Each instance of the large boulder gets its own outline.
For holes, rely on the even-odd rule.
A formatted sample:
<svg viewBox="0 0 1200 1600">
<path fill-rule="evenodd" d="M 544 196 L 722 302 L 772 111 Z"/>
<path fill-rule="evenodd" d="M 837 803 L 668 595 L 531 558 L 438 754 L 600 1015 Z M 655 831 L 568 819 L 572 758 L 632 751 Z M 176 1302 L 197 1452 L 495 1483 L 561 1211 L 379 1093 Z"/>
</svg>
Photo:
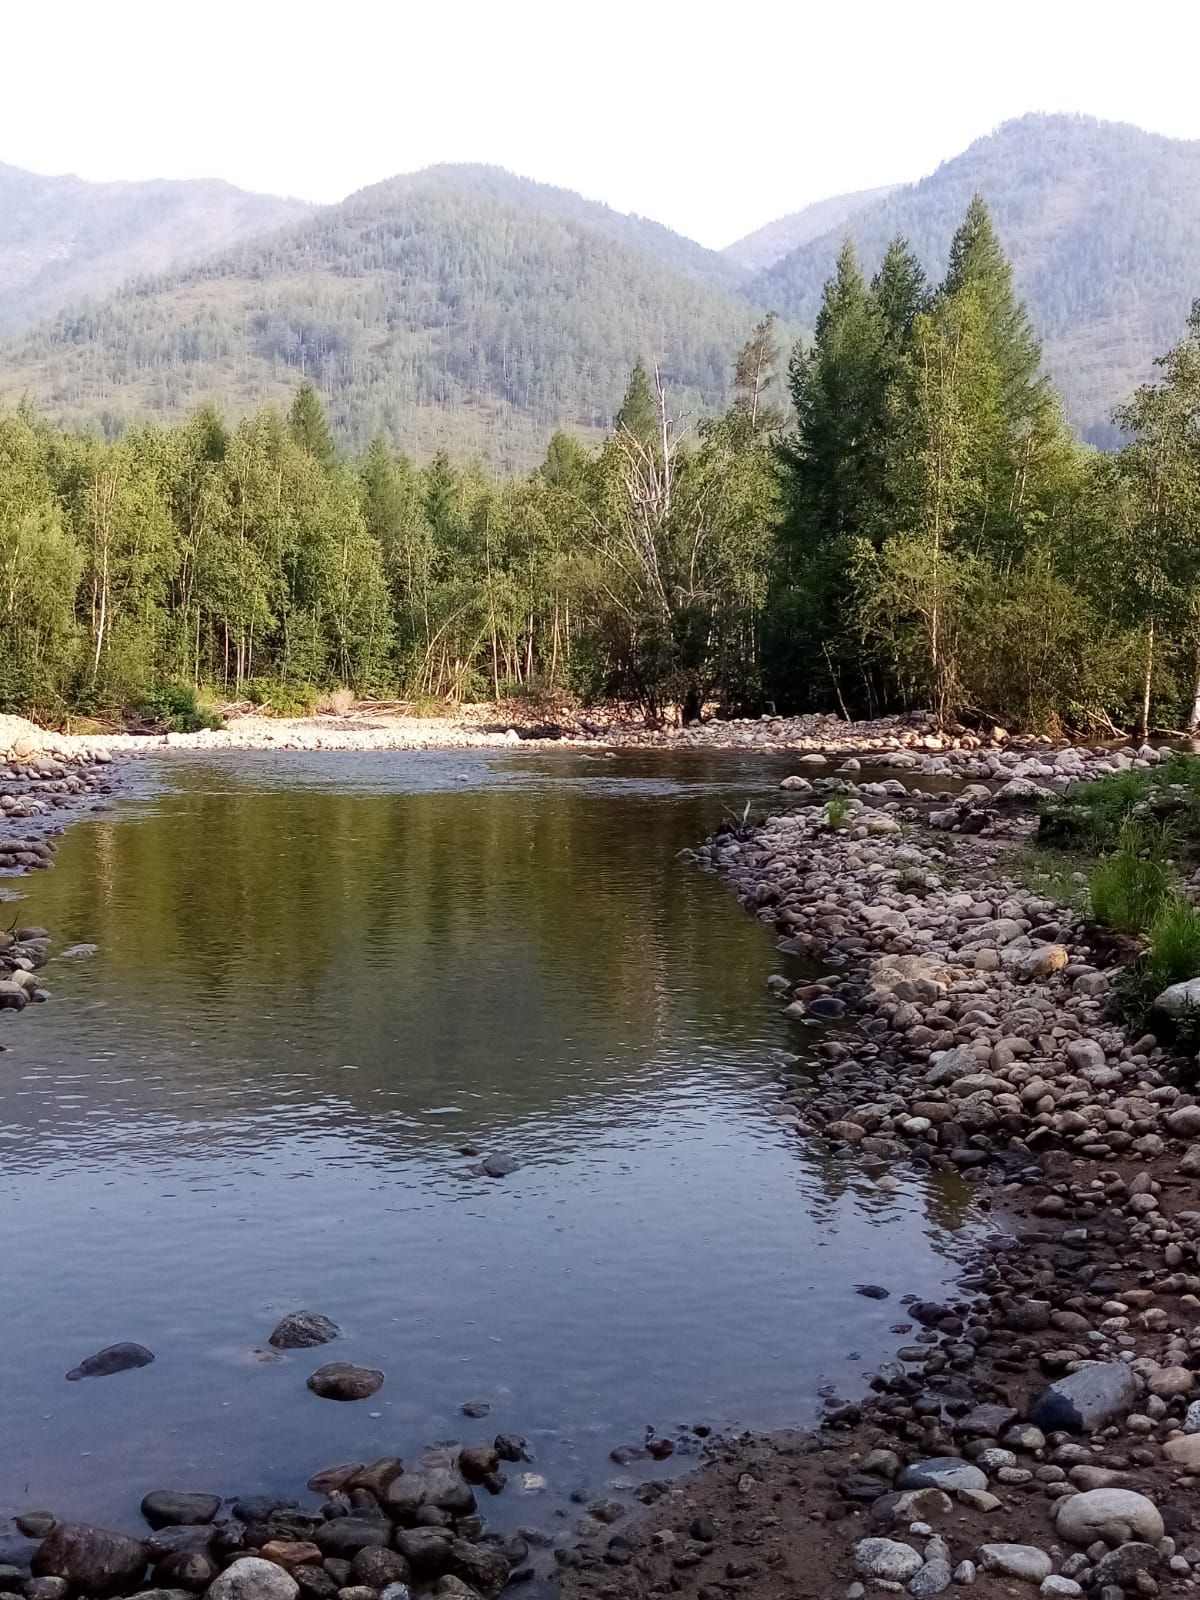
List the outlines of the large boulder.
<svg viewBox="0 0 1200 1600">
<path fill-rule="evenodd" d="M 1171 985 L 1159 993 L 1153 1003 L 1153 1009 L 1171 1018 L 1179 1018 L 1188 1013 L 1200 1010 L 1200 976 Z"/>
<path fill-rule="evenodd" d="M 1154 1503 L 1145 1496 L 1132 1490 L 1117 1488 L 1099 1488 L 1063 1498 L 1057 1502 L 1055 1516 L 1056 1530 L 1061 1539 L 1084 1547 L 1101 1539 L 1112 1546 L 1137 1540 L 1155 1544 L 1165 1536 L 1163 1519 Z"/>
<path fill-rule="evenodd" d="M 35 1577 L 55 1577 L 64 1579 L 75 1590 L 88 1595 L 103 1596 L 138 1587 L 149 1561 L 146 1547 L 140 1540 L 82 1523 L 60 1523 L 53 1528 L 33 1555 L 31 1569 Z"/>
<path fill-rule="evenodd" d="M 1038 1395 L 1030 1407 L 1028 1420 L 1044 1431 L 1091 1432 L 1104 1426 L 1116 1417 L 1131 1412 L 1137 1400 L 1138 1386 L 1133 1372 L 1123 1362 L 1090 1364 L 1052 1383 Z"/>
</svg>

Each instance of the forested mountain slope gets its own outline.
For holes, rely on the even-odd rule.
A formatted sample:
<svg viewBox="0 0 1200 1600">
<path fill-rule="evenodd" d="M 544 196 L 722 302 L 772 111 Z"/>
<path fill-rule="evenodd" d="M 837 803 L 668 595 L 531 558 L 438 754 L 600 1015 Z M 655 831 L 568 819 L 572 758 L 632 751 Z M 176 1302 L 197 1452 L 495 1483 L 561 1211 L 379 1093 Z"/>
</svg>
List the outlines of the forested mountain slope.
<svg viewBox="0 0 1200 1600">
<path fill-rule="evenodd" d="M 31 323 L 87 295 L 106 294 L 134 276 L 178 268 L 254 235 L 271 231 L 312 211 L 304 202 L 245 192 L 221 181 L 169 181 L 90 183 L 73 176 L 43 176 L 0 163 L 0 329 L 11 330 Z"/>
<path fill-rule="evenodd" d="M 752 272 L 764 271 L 794 250 L 832 230 L 842 229 L 850 218 L 893 193 L 897 186 L 883 186 L 824 198 L 771 222 L 726 246 L 721 254 Z"/>
<path fill-rule="evenodd" d="M 1014 264 L 1016 281 L 1044 341 L 1045 363 L 1064 394 L 1072 420 L 1091 438 L 1111 443 L 1110 412 L 1150 370 L 1153 356 L 1173 342 L 1200 287 L 1200 143 L 1167 139 L 1129 126 L 1073 116 L 1030 115 L 1004 125 L 915 185 L 902 188 L 793 252 L 755 279 L 754 293 L 792 319 L 810 327 L 843 237 L 851 235 L 868 270 L 875 268 L 889 239 L 905 236 L 927 270 L 935 275 L 973 193 L 983 195 Z"/>
<path fill-rule="evenodd" d="M 99 419 L 110 434 L 137 414 L 174 413 L 208 399 L 235 413 L 266 399 L 288 402 L 301 376 L 317 383 L 342 441 L 361 448 L 380 431 L 398 447 L 423 456 L 438 446 L 479 453 L 496 463 L 523 465 L 537 459 L 556 426 L 601 430 L 609 424 L 635 359 L 659 361 L 676 405 L 707 412 L 727 395 L 733 358 L 756 319 L 756 308 L 732 287 L 742 276 L 737 266 L 664 228 L 491 168 L 438 168 L 371 187 L 299 224 L 171 276 L 130 286 L 99 304 L 81 306 L 24 336 L 0 355 L 0 401 L 28 396 L 57 419 L 75 423 Z"/>
</svg>

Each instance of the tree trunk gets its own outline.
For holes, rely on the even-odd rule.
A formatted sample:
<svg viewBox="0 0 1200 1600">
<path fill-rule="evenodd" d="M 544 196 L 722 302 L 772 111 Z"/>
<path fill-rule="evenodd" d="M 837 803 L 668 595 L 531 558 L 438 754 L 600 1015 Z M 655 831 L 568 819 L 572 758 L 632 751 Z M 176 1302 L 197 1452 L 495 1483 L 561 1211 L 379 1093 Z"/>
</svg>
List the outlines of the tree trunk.
<svg viewBox="0 0 1200 1600">
<path fill-rule="evenodd" d="M 1194 647 L 1194 664 L 1192 709 L 1188 722 L 1188 733 L 1195 735 L 1200 726 L 1200 638 Z"/>
<path fill-rule="evenodd" d="M 1152 616 L 1148 623 L 1143 683 L 1142 704 L 1140 716 L 1139 731 L 1141 739 L 1145 741 L 1149 733 L 1151 702 L 1151 689 L 1154 661 L 1155 621 Z"/>
</svg>

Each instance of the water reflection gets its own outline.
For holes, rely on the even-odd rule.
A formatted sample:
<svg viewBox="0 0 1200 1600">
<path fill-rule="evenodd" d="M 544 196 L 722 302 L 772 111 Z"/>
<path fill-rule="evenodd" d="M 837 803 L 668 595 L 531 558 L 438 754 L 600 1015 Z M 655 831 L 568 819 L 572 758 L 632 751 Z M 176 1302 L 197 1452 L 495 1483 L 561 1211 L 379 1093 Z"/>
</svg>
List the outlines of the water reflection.
<svg viewBox="0 0 1200 1600">
<path fill-rule="evenodd" d="M 129 1518 L 152 1486 L 295 1490 L 316 1465 L 504 1429 L 530 1434 L 556 1496 L 605 1476 L 607 1450 L 655 1426 L 762 1424 L 808 1415 L 819 1384 L 849 1382 L 886 1350 L 898 1307 L 854 1295 L 863 1279 L 933 1294 L 948 1274 L 941 1243 L 963 1219 L 961 1195 L 933 1185 L 882 1192 L 863 1170 L 812 1158 L 762 1110 L 772 1051 L 797 1044 L 764 985 L 783 958 L 719 883 L 676 856 L 752 793 L 771 801 L 788 758 L 626 756 L 614 761 L 431 754 L 416 756 L 270 756 L 164 766 L 160 791 L 70 832 L 54 873 L 29 884 L 28 912 L 65 942 L 95 941 L 95 958 L 51 968 L 55 1002 L 12 1021 L 0 1081 L 0 1194 L 12 1295 L 0 1391 L 8 1447 L 0 1464 L 0 1508 L 45 1503 L 73 1514 Z M 312 1353 L 264 1362 L 260 1348 L 275 1318 L 300 1304 L 334 1315 L 346 1332 L 338 1354 L 385 1368 L 388 1382 L 372 1402 L 339 1408 L 304 1390 Z M 61 1375 L 93 1348 L 134 1338 L 158 1352 L 153 1367 L 70 1386 Z M 524 1165 L 501 1184 L 470 1177 L 462 1146 L 511 1151 Z M 529 1520 L 531 1509 L 512 1493 L 488 1509 L 501 1519 Z M 460 1403 L 483 1396 L 493 1405 L 486 1422 L 465 1422 Z"/>
</svg>

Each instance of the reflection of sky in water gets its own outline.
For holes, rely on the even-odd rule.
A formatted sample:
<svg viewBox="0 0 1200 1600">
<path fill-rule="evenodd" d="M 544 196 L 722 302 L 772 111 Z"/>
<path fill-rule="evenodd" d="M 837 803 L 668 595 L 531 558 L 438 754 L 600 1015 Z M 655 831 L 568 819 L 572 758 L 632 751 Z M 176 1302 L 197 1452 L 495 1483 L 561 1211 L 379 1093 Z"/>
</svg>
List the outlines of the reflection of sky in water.
<svg viewBox="0 0 1200 1600">
<path fill-rule="evenodd" d="M 613 761 L 460 752 L 411 756 L 262 756 L 144 770 L 145 798 L 69 833 L 54 874 L 28 882 L 28 913 L 65 941 L 97 941 L 92 961 L 51 967 L 55 1002 L 12 1021 L 0 1074 L 0 1195 L 7 1273 L 0 1508 L 44 1504 L 76 1514 L 128 1519 L 149 1487 L 296 1490 L 316 1466 L 500 1430 L 527 1432 L 556 1494 L 606 1477 L 608 1449 L 656 1428 L 801 1421 L 823 1382 L 850 1384 L 889 1351 L 900 1306 L 855 1295 L 864 1279 L 932 1294 L 948 1274 L 939 1244 L 962 1217 L 956 1191 L 913 1184 L 883 1195 L 862 1172 L 813 1159 L 761 1109 L 773 1051 L 802 1045 L 764 989 L 783 958 L 720 883 L 676 856 L 750 795 L 770 800 L 788 759 L 624 756 Z M 336 1317 L 347 1336 L 332 1349 L 265 1362 L 255 1353 L 281 1312 L 303 1304 Z M 337 1407 L 307 1394 L 302 1379 L 329 1354 L 383 1367 L 388 1381 L 372 1402 Z M 61 1375 L 91 1350 L 124 1338 L 148 1343 L 159 1359 L 143 1371 L 69 1386 Z M 513 1152 L 526 1164 L 502 1184 L 469 1178 L 462 1142 Z M 528 1520 L 531 1507 L 506 1494 L 488 1514 Z M 477 1397 L 493 1404 L 487 1421 L 464 1422 L 458 1406 Z"/>
</svg>

